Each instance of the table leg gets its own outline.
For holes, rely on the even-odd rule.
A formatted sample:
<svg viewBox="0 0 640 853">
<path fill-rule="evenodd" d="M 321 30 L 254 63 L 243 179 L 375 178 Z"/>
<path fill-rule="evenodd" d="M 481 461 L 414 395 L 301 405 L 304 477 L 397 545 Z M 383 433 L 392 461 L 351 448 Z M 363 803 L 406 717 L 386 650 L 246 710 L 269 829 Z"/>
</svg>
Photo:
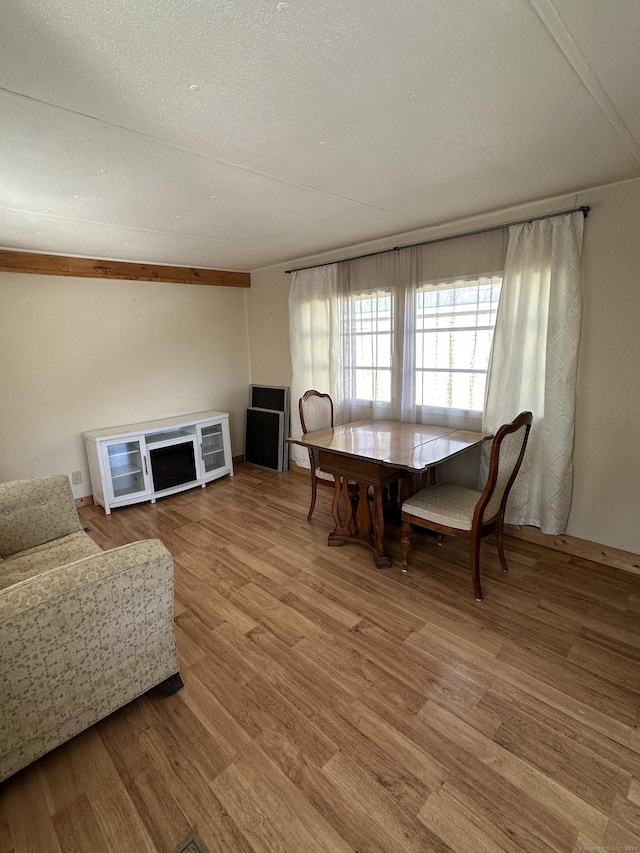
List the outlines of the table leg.
<svg viewBox="0 0 640 853">
<path fill-rule="evenodd" d="M 373 510 L 373 532 L 372 545 L 375 561 L 378 568 L 391 566 L 391 561 L 384 551 L 384 537 L 385 525 L 383 499 L 384 495 L 384 488 L 377 485 L 373 487 L 374 491 Z"/>
<path fill-rule="evenodd" d="M 340 545 L 344 544 L 344 539 L 338 540 L 331 537 L 347 537 L 352 534 L 353 526 L 353 508 L 351 498 L 349 492 L 347 479 L 334 474 L 334 495 L 332 505 L 332 512 L 335 524 L 334 530 L 329 536 L 329 544 L 334 545 Z M 340 497 L 344 497 L 345 515 L 344 520 L 341 515 L 340 508 Z"/>
<path fill-rule="evenodd" d="M 399 501 L 400 506 L 407 500 L 415 494 L 415 489 L 412 475 L 408 474 L 402 478 L 400 482 Z"/>
<path fill-rule="evenodd" d="M 383 486 L 373 484 L 373 511 L 370 504 L 368 494 L 369 483 L 358 482 L 358 496 L 355 514 L 355 525 L 347 479 L 334 474 L 336 482 L 332 509 L 335 525 L 333 532 L 329 534 L 328 545 L 341 546 L 347 541 L 355 541 L 372 549 L 375 563 L 378 568 L 390 567 L 391 563 L 384 550 L 384 537 Z M 344 500 L 345 516 L 341 516 L 341 500 Z"/>
<path fill-rule="evenodd" d="M 356 526 L 357 536 L 362 540 L 371 542 L 371 536 L 372 522 L 369 499 L 368 485 L 358 481 L 358 497 L 356 515 Z"/>
</svg>

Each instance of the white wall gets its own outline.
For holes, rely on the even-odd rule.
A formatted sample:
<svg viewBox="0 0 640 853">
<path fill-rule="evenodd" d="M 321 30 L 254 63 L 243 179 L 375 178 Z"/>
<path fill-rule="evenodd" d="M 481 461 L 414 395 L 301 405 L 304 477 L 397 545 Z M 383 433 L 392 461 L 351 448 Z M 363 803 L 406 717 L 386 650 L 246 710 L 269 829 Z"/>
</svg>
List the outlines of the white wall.
<svg viewBox="0 0 640 853">
<path fill-rule="evenodd" d="M 579 363 L 574 461 L 575 473 L 573 502 L 567 533 L 577 537 L 640 554 L 640 238 L 640 180 L 525 206 L 414 233 L 344 249 L 333 253 L 252 272 L 252 287 L 248 295 L 248 319 L 252 382 L 291 385 L 287 316 L 287 301 L 291 280 L 284 269 L 309 263 L 328 261 L 439 236 L 456 233 L 585 204 L 593 207 L 586 222 L 583 260 L 584 314 Z"/>
<path fill-rule="evenodd" d="M 244 416 L 250 379 L 246 315 L 246 289 L 0 273 L 0 481 L 81 470 L 84 482 L 73 490 L 77 498 L 91 493 L 82 431 L 211 409 L 229 412 L 233 454 L 243 453 Z"/>
<path fill-rule="evenodd" d="M 579 358 L 577 421 L 574 448 L 574 494 L 568 534 L 640 554 L 640 185 L 639 180 L 588 193 L 594 208 L 587 221 L 583 258 L 585 292 L 583 328 Z"/>
</svg>

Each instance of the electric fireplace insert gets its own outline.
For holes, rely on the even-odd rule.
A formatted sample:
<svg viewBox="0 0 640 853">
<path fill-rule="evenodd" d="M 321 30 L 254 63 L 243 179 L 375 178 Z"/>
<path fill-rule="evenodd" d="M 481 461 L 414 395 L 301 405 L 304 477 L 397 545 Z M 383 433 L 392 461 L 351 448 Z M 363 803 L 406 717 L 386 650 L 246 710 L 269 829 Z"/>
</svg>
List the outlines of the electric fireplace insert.
<svg viewBox="0 0 640 853">
<path fill-rule="evenodd" d="M 153 481 L 155 491 L 159 491 L 190 482 L 197 479 L 194 446 L 193 440 L 158 448 L 151 448 L 149 451 Z"/>
</svg>

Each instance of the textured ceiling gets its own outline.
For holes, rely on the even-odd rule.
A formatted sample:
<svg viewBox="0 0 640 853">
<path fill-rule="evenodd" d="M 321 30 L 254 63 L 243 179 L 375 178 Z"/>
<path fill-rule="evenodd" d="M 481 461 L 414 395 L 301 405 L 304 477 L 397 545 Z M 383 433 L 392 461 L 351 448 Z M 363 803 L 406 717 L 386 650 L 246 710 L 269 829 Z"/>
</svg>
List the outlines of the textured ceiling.
<svg viewBox="0 0 640 853">
<path fill-rule="evenodd" d="M 237 0 L 4 0 L 0 43 L 0 241 L 2 247 L 104 258 L 247 270 L 479 213 L 640 176 L 640 3 L 628 0 Z"/>
</svg>

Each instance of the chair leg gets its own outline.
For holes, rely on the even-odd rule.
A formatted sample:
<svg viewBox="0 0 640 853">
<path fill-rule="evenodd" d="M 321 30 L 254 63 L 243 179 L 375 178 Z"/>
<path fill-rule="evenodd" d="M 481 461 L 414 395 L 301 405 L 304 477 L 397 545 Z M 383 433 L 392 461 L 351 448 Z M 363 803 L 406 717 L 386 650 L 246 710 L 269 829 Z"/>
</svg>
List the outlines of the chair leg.
<svg viewBox="0 0 640 853">
<path fill-rule="evenodd" d="M 503 524 L 499 524 L 501 525 L 497 528 L 496 535 L 497 546 L 499 557 L 503 571 L 504 573 L 508 572 L 508 566 L 506 561 L 506 557 L 504 551 L 504 545 Z"/>
<path fill-rule="evenodd" d="M 310 521 L 314 511 L 316 501 L 317 485 L 317 480 L 314 469 L 311 467 L 311 501 L 309 511 L 307 517 L 307 521 Z"/>
<path fill-rule="evenodd" d="M 401 542 L 402 556 L 402 571 L 406 573 L 408 570 L 408 562 L 411 545 L 411 525 L 408 521 L 403 521 L 402 528 Z"/>
<path fill-rule="evenodd" d="M 474 593 L 477 601 L 482 601 L 482 592 L 480 578 L 480 568 L 479 564 L 480 560 L 480 551 L 481 539 L 480 535 L 473 535 L 471 538 L 471 570 Z"/>
</svg>

